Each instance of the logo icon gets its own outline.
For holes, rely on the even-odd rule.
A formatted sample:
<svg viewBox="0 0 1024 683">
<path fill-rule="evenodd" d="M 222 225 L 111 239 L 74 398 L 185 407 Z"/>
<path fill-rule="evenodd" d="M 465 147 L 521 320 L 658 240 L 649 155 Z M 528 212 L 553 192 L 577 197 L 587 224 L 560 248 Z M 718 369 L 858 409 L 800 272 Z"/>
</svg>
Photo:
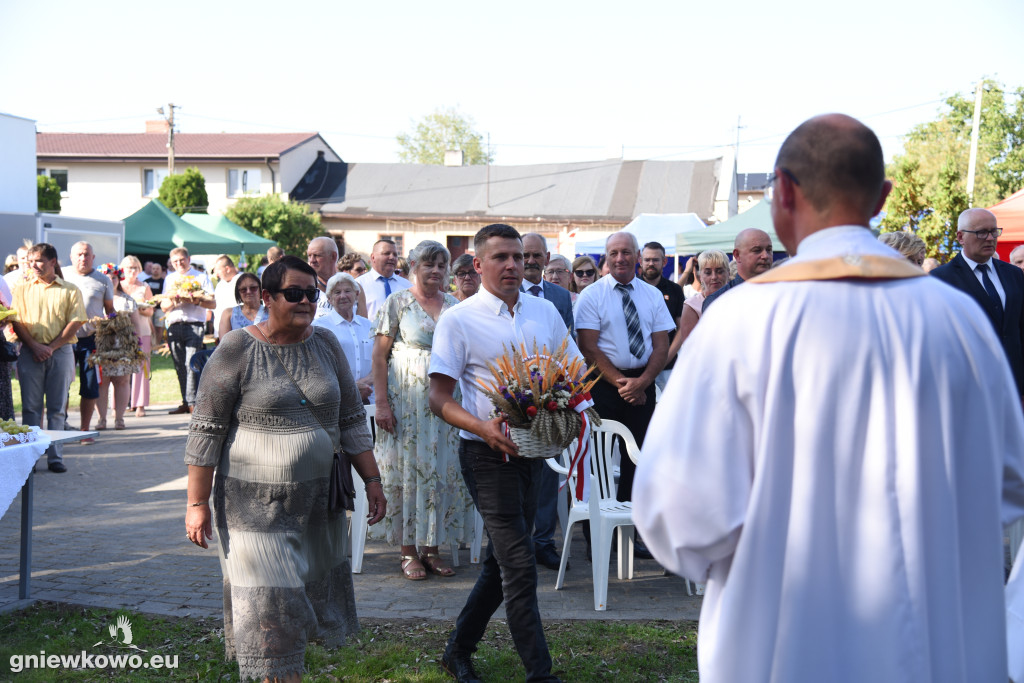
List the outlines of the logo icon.
<svg viewBox="0 0 1024 683">
<path fill-rule="evenodd" d="M 107 643 L 111 646 L 115 646 L 134 649 L 143 652 L 148 652 L 133 644 L 133 634 L 130 622 L 126 615 L 119 615 L 114 623 L 108 624 L 108 629 L 112 643 Z M 94 647 L 104 644 L 104 641 L 100 641 L 93 646 Z"/>
</svg>

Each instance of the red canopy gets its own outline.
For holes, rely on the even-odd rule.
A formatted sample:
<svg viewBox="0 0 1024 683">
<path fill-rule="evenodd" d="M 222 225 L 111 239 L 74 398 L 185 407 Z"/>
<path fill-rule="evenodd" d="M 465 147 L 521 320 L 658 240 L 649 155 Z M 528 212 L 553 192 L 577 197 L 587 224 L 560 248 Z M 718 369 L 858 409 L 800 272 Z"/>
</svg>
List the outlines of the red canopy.
<svg viewBox="0 0 1024 683">
<path fill-rule="evenodd" d="M 998 251 L 1001 258 L 1008 259 L 1010 251 L 1024 242 L 1024 188 L 1009 197 L 990 207 L 989 210 L 996 215 L 999 227 L 1003 229 L 998 245 Z"/>
</svg>

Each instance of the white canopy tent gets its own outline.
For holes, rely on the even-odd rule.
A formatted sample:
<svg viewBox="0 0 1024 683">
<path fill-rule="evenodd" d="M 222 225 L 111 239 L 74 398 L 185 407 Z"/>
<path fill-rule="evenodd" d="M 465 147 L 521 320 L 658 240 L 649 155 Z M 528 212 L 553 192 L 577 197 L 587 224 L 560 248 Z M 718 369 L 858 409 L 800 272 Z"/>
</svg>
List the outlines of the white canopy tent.
<svg viewBox="0 0 1024 683">
<path fill-rule="evenodd" d="M 666 248 L 666 255 L 671 256 L 676 254 L 677 233 L 706 229 L 706 224 L 694 213 L 666 214 L 655 214 L 641 213 L 622 229 L 636 236 L 641 247 L 646 243 L 654 241 L 661 243 Z M 577 242 L 575 246 L 575 254 L 586 254 L 603 253 L 605 248 L 605 239 Z"/>
</svg>

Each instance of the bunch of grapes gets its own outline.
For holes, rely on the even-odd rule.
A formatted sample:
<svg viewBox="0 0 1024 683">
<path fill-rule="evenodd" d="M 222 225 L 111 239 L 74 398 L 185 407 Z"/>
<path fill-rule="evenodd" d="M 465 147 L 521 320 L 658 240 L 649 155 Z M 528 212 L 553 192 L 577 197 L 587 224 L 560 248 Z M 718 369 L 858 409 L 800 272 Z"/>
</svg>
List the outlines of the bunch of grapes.
<svg viewBox="0 0 1024 683">
<path fill-rule="evenodd" d="M 1 421 L 0 422 L 0 429 L 7 434 L 19 434 L 31 432 L 31 427 L 29 426 L 17 424 L 13 419 L 6 419 Z"/>
</svg>

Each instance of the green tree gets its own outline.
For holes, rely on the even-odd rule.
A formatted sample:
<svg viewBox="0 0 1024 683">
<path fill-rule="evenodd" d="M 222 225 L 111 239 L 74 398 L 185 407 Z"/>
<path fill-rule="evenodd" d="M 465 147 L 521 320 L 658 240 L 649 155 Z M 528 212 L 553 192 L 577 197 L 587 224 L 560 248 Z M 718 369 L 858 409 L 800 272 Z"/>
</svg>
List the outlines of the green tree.
<svg viewBox="0 0 1024 683">
<path fill-rule="evenodd" d="M 966 185 L 974 107 L 974 92 L 947 97 L 944 109 L 935 120 L 915 126 L 905 138 L 903 153 L 894 157 L 887 170 L 895 188 L 886 203 L 882 231 L 907 230 L 917 233 L 928 245 L 927 255 L 944 261 L 956 250 L 955 237 L 957 216 L 968 207 Z M 1015 90 L 1015 102 L 1009 105 L 1002 85 L 987 79 L 984 84 L 973 202 L 973 206 L 989 206 L 1024 187 L 1024 87 Z"/>
<path fill-rule="evenodd" d="M 189 167 L 181 174 L 167 176 L 162 183 L 159 190 L 158 199 L 169 209 L 179 216 L 188 213 L 207 213 L 209 201 L 205 186 L 205 179 L 197 167 Z"/>
<path fill-rule="evenodd" d="M 319 214 L 311 213 L 307 205 L 292 201 L 286 201 L 277 195 L 262 196 L 241 198 L 224 213 L 228 218 L 239 225 L 265 238 L 273 240 L 288 254 L 304 257 L 309 241 L 324 234 Z"/>
<path fill-rule="evenodd" d="M 485 164 L 493 162 L 493 154 L 484 147 L 482 135 L 475 131 L 473 118 L 463 115 L 454 108 L 439 108 L 419 121 L 412 132 L 398 134 L 397 141 L 401 148 L 399 159 L 403 163 L 443 164 L 446 150 L 461 150 L 463 154 L 463 163 L 467 165 Z"/>
<path fill-rule="evenodd" d="M 37 178 L 37 199 L 38 211 L 49 213 L 59 213 L 61 209 L 61 191 L 59 185 L 56 180 L 48 176 L 40 175 Z"/>
</svg>

